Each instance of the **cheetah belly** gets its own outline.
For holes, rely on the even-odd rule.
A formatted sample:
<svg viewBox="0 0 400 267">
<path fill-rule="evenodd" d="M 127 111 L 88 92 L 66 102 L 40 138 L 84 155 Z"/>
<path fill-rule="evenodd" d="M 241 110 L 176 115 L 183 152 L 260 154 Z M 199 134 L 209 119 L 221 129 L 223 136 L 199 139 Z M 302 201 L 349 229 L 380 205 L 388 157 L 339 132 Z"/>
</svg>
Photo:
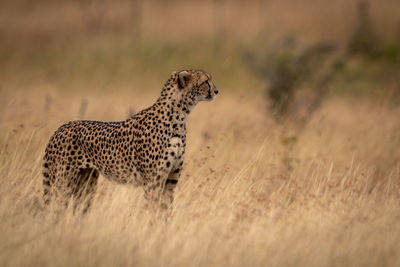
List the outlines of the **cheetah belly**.
<svg viewBox="0 0 400 267">
<path fill-rule="evenodd" d="M 143 180 L 140 173 L 132 162 L 126 162 L 120 157 L 118 156 L 113 159 L 118 163 L 114 164 L 107 162 L 100 162 L 102 163 L 97 162 L 93 167 L 97 169 L 105 178 L 113 182 L 124 184 L 130 184 L 136 186 L 142 185 Z"/>
<path fill-rule="evenodd" d="M 111 171 L 107 172 L 101 172 L 102 175 L 110 181 L 122 184 L 129 184 L 134 186 L 138 186 L 142 185 L 143 181 L 143 180 L 139 172 L 138 172 L 135 167 L 134 170 L 127 172 L 115 172 Z"/>
</svg>

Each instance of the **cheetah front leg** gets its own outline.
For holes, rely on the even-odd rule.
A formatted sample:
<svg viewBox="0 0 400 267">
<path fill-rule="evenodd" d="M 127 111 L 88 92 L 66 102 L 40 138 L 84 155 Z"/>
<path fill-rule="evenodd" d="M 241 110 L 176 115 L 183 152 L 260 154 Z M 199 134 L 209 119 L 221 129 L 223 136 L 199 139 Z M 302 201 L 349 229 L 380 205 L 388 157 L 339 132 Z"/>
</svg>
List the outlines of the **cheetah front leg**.
<svg viewBox="0 0 400 267">
<path fill-rule="evenodd" d="M 180 177 L 184 158 L 184 146 L 181 138 L 177 138 L 175 137 L 170 140 L 171 145 L 170 150 L 168 156 L 168 162 L 171 162 L 171 167 L 168 171 L 168 173 L 164 182 L 161 194 L 161 207 L 166 208 L 170 207 L 174 199 L 174 192 Z"/>
<path fill-rule="evenodd" d="M 183 163 L 184 149 L 182 139 L 175 137 L 170 139 L 170 145 L 165 152 L 164 162 L 161 167 L 157 172 L 153 174 L 152 182 L 148 184 L 145 190 L 146 198 L 151 200 L 160 204 L 162 208 L 167 209 L 172 204 L 174 191 L 179 179 Z"/>
<path fill-rule="evenodd" d="M 172 205 L 174 198 L 174 192 L 180 177 L 182 167 L 180 166 L 177 168 L 172 170 L 169 175 L 165 182 L 165 184 L 161 194 L 161 207 L 166 209 Z"/>
</svg>

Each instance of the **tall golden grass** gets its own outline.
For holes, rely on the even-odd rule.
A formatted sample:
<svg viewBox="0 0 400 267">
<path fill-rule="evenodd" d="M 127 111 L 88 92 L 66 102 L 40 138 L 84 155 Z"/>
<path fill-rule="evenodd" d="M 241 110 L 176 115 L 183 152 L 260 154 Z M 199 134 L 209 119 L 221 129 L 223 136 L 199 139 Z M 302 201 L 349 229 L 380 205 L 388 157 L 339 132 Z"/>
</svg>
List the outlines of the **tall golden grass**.
<svg viewBox="0 0 400 267">
<path fill-rule="evenodd" d="M 230 94 L 219 88 L 221 93 L 213 103 L 200 103 L 189 117 L 187 154 L 182 177 L 176 191 L 176 198 L 170 215 L 146 209 L 142 190 L 112 183 L 102 178 L 92 207 L 85 216 L 68 208 L 63 214 L 57 214 L 55 205 L 44 209 L 42 202 L 41 158 L 48 138 L 60 124 L 77 117 L 81 101 L 80 94 L 54 93 L 46 105 L 44 90 L 27 91 L 21 90 L 2 92 L 0 154 L 0 266 L 343 266 L 399 266 L 400 262 L 400 120 L 400 109 L 383 104 L 339 99 L 329 99 L 300 132 L 292 121 L 279 125 L 266 114 L 266 105 L 257 94 Z M 121 120 L 127 117 L 130 108 L 137 110 L 150 104 L 157 96 L 156 92 L 140 93 L 126 92 L 119 94 L 92 95 L 88 100 L 88 109 L 83 118 L 101 120 Z"/>
</svg>

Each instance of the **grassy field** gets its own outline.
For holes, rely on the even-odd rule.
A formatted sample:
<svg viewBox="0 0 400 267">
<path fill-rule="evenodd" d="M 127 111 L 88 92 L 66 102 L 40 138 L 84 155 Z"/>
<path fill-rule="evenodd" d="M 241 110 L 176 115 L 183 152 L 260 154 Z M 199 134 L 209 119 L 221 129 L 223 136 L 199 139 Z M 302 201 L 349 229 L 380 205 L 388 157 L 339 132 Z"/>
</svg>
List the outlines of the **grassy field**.
<svg viewBox="0 0 400 267">
<path fill-rule="evenodd" d="M 82 1 L 38 1 L 41 5 L 29 4 L 30 0 L 2 1 L 0 14 L 0 266 L 385 266 L 400 266 L 400 101 L 399 92 L 400 54 L 397 45 L 381 59 L 353 57 L 339 70 L 326 88 L 328 92 L 316 110 L 304 122 L 300 108 L 291 113 L 283 120 L 277 120 L 268 108 L 270 104 L 265 93 L 266 84 L 243 60 L 243 50 L 262 54 L 270 39 L 292 34 L 305 44 L 318 40 L 328 40 L 341 48 L 351 34 L 356 4 L 343 0 L 328 4 L 324 1 L 248 1 L 169 2 L 143 1 L 140 28 L 132 28 L 132 1 L 100 1 L 86 7 Z M 175 201 L 170 214 L 147 208 L 142 189 L 119 185 L 102 178 L 91 209 L 84 216 L 70 208 L 60 215 L 55 205 L 44 207 L 42 196 L 41 160 L 49 138 L 60 125 L 74 119 L 120 121 L 150 105 L 156 100 L 162 85 L 171 72 L 188 67 L 209 71 L 220 93 L 213 103 L 199 103 L 189 117 L 186 154 L 182 176 L 177 188 Z M 396 0 L 371 1 L 371 12 L 374 25 L 384 40 L 396 41 L 399 22 Z M 306 93 L 298 104 L 310 102 Z M 93 24 L 100 13 L 101 23 Z"/>
<path fill-rule="evenodd" d="M 40 162 L 46 142 L 58 125 L 77 116 L 81 99 L 75 94 L 54 94 L 48 112 L 48 123 L 43 126 L 45 94 L 25 92 L 3 95 L 0 154 L 0 219 L 0 266 L 7 266 L 195 266 L 229 265 L 276 266 L 396 266 L 400 264 L 399 248 L 400 236 L 400 163 L 399 108 L 340 99 L 330 99 L 300 133 L 292 123 L 277 124 L 262 112 L 267 107 L 254 95 L 241 95 L 226 93 L 220 88 L 221 93 L 214 103 L 201 103 L 189 117 L 187 154 L 182 178 L 176 192 L 176 200 L 171 214 L 167 221 L 163 215 L 145 208 L 142 190 L 118 185 L 102 179 L 93 207 L 85 216 L 68 211 L 57 217 L 53 207 L 46 209 L 42 208 Z M 130 108 L 139 109 L 153 102 L 157 94 L 126 93 L 119 95 L 107 95 L 93 96 L 88 102 L 86 119 L 119 120 L 126 118 Z M 286 142 L 295 135 L 297 142 Z"/>
</svg>

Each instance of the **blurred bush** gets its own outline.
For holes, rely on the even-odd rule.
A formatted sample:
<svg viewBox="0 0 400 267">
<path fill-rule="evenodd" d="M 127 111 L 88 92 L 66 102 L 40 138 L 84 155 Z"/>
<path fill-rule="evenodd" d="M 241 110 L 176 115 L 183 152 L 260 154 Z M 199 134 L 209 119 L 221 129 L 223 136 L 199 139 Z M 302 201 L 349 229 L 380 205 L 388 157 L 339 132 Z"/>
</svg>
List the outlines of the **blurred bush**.
<svg viewBox="0 0 400 267">
<path fill-rule="evenodd" d="M 316 101 L 321 101 L 325 91 L 322 87 L 332 74 L 333 66 L 328 67 L 328 70 L 322 67 L 334 50 L 332 45 L 324 43 L 318 43 L 302 48 L 297 48 L 296 42 L 292 38 L 288 38 L 268 47 L 262 55 L 244 52 L 244 60 L 257 75 L 267 84 L 265 92 L 271 103 L 270 108 L 275 116 L 281 117 L 288 113 L 291 107 L 295 93 L 303 84 L 307 83 L 317 95 Z M 314 103 L 313 106 L 319 105 Z"/>
<path fill-rule="evenodd" d="M 270 103 L 270 109 L 277 119 L 281 119 L 289 115 L 297 114 L 304 110 L 302 120 L 307 121 L 315 109 L 321 104 L 330 87 L 337 93 L 344 87 L 355 95 L 361 95 L 360 91 L 369 91 L 369 95 L 374 94 L 370 88 L 378 88 L 386 93 L 391 90 L 390 94 L 398 96 L 398 86 L 389 86 L 394 81 L 398 83 L 400 60 L 400 48 L 398 43 L 386 40 L 374 29 L 369 9 L 369 1 L 358 1 L 354 30 L 344 47 L 330 42 L 315 42 L 307 45 L 301 44 L 292 36 L 266 45 L 260 50 L 255 52 L 246 48 L 242 50 L 243 60 L 248 66 L 265 84 L 265 95 Z M 307 87 L 306 95 L 302 94 L 303 102 L 297 97 Z"/>
</svg>

